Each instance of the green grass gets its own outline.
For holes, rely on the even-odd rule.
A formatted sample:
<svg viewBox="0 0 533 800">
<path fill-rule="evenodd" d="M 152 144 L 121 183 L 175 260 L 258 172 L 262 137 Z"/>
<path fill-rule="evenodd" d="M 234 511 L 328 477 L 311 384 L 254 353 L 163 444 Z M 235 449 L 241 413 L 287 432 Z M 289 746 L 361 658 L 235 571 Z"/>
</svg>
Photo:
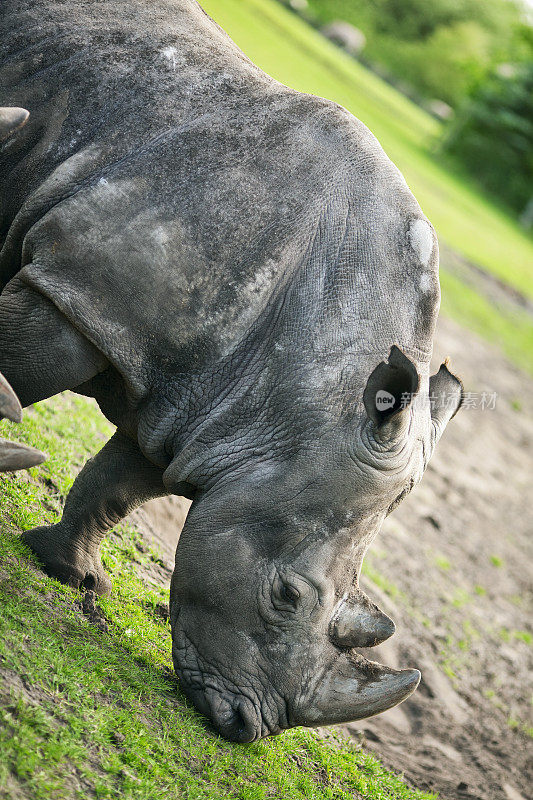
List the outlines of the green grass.
<svg viewBox="0 0 533 800">
<path fill-rule="evenodd" d="M 455 275 L 441 268 L 440 279 L 442 294 L 441 309 L 445 314 L 499 347 L 515 364 L 533 374 L 533 321 L 530 314 L 517 308 L 513 311 L 497 307 L 471 286 L 462 281 Z"/>
<path fill-rule="evenodd" d="M 434 559 L 435 565 L 444 572 L 448 572 L 451 568 L 451 563 L 448 558 L 441 555 L 437 555 Z"/>
<path fill-rule="evenodd" d="M 455 173 L 431 152 L 440 130 L 439 123 L 387 84 L 344 53 L 274 0 L 202 0 L 202 5 L 229 34 L 248 56 L 271 76 L 296 89 L 326 97 L 340 103 L 364 122 L 377 137 L 387 153 L 402 171 L 410 187 L 441 238 L 453 249 L 529 296 L 533 298 L 533 242 L 512 218 L 466 182 L 462 175 Z"/>
<path fill-rule="evenodd" d="M 510 642 L 514 640 L 522 642 L 530 646 L 533 644 L 533 635 L 530 631 L 516 630 L 509 630 L 506 628 L 501 628 L 499 631 L 499 635 L 502 640 L 506 642 Z"/>
<path fill-rule="evenodd" d="M 136 547 L 140 534 L 125 524 L 103 545 L 103 560 L 113 582 L 112 596 L 100 602 L 110 629 L 104 633 L 85 619 L 78 606 L 82 595 L 41 574 L 20 538 L 20 529 L 56 520 L 77 468 L 105 442 L 112 430 L 89 401 L 67 394 L 37 405 L 20 426 L 3 423 L 1 435 L 38 446 L 50 455 L 47 463 L 26 473 L 0 477 L 2 497 L 2 534 L 0 541 L 0 798 L 42 800 L 85 797 L 154 800 L 162 798 L 262 800 L 267 797 L 300 800 L 371 798 L 378 800 L 423 800 L 434 796 L 413 790 L 362 749 L 331 734 L 327 739 L 312 730 L 296 729 L 249 746 L 231 745 L 210 732 L 203 719 L 184 701 L 171 668 L 170 628 L 154 610 L 165 597 L 163 589 L 148 588 L 137 576 L 138 564 L 155 556 Z"/>
<path fill-rule="evenodd" d="M 372 564 L 372 557 L 367 555 L 367 559 L 362 563 L 362 574 L 379 588 L 386 594 L 393 599 L 397 599 L 403 597 L 405 600 L 405 596 L 396 585 L 380 573 Z"/>
</svg>

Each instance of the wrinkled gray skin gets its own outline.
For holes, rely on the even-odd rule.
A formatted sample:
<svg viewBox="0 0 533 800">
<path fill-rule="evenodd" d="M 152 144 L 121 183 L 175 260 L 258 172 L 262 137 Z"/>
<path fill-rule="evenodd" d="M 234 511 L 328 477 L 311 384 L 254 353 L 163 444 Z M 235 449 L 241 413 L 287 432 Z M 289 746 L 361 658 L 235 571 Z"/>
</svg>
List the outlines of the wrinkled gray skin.
<svg viewBox="0 0 533 800">
<path fill-rule="evenodd" d="M 363 554 L 389 511 L 421 477 L 437 438 L 460 404 L 461 386 L 444 365 L 430 385 L 428 367 L 439 300 L 437 243 L 433 231 L 400 175 L 365 126 L 334 103 L 287 89 L 256 68 L 192 0 L 106 0 L 2 0 L 0 103 L 30 110 L 29 121 L 1 147 L 0 368 L 25 405 L 68 388 L 94 397 L 119 431 L 80 474 L 58 525 L 26 532 L 25 538 L 52 576 L 105 593 L 110 587 L 97 550 L 108 527 L 147 498 L 175 492 L 194 499 L 177 550 L 171 595 L 174 664 L 185 692 L 225 737 L 245 743 L 292 726 L 334 723 L 373 715 L 405 699 L 419 683 L 418 670 L 395 671 L 366 660 L 355 649 L 387 639 L 395 627 L 357 588 Z M 393 407 L 378 409 L 375 394 L 383 389 L 394 396 Z M 430 391 L 448 398 L 431 413 L 426 401 Z M 417 402 L 401 404 L 402 393 L 417 393 Z"/>
</svg>

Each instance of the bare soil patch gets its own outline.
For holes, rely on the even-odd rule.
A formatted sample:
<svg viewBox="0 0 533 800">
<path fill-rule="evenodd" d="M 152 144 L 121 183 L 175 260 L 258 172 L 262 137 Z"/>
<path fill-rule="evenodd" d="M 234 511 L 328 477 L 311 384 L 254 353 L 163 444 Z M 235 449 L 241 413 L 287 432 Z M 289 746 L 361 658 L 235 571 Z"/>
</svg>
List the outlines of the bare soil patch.
<svg viewBox="0 0 533 800">
<path fill-rule="evenodd" d="M 533 783 L 533 741 L 525 730 L 533 728 L 531 675 L 533 667 L 531 493 L 533 466 L 533 380 L 511 365 L 497 350 L 450 321 L 441 318 L 435 345 L 435 370 L 446 355 L 452 356 L 452 369 L 462 377 L 468 394 L 466 406 L 450 424 L 420 485 L 392 515 L 367 556 L 362 583 L 366 591 L 398 624 L 394 638 L 365 654 L 390 666 L 418 666 L 424 675 L 418 691 L 402 705 L 375 718 L 343 727 L 346 734 L 363 741 L 391 768 L 401 772 L 417 787 L 436 791 L 449 800 L 527 800 Z M 148 544 L 161 552 L 161 562 L 150 568 L 149 581 L 168 582 L 172 571 L 175 546 L 190 503 L 177 497 L 152 502 L 136 513 L 133 520 Z"/>
</svg>

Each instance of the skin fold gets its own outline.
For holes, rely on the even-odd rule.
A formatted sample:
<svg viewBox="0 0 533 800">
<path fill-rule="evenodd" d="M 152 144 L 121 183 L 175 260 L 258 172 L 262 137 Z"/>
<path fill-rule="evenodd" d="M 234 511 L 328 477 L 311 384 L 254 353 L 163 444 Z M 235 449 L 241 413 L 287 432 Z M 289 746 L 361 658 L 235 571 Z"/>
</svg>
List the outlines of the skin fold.
<svg viewBox="0 0 533 800">
<path fill-rule="evenodd" d="M 47 571 L 70 585 L 108 592 L 111 586 L 100 561 L 99 545 L 106 532 L 133 508 L 151 498 L 174 493 L 194 500 L 177 548 L 170 598 L 174 664 L 185 692 L 226 738 L 246 743 L 296 725 L 321 725 L 357 719 L 388 709 L 413 692 L 421 676 L 416 669 L 394 670 L 366 660 L 356 650 L 385 640 L 395 626 L 358 588 L 363 556 L 386 516 L 421 478 L 435 444 L 461 403 L 461 385 L 445 365 L 430 379 L 429 364 L 439 297 L 437 237 L 401 176 L 367 128 L 337 104 L 281 86 L 251 63 L 194 0 L 162 0 L 155 6 L 139 0 L 4 0 L 0 14 L 0 117 L 13 131 L 0 147 L 0 369 L 25 406 L 69 388 L 95 398 L 118 432 L 81 472 L 67 498 L 62 522 L 23 534 Z"/>
</svg>

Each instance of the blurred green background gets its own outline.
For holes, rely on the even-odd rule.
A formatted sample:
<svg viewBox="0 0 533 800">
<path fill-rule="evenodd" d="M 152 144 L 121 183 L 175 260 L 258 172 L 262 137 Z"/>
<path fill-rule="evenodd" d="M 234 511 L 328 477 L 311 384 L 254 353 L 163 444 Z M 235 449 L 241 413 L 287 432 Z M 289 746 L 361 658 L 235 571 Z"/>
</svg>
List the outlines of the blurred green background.
<svg viewBox="0 0 533 800">
<path fill-rule="evenodd" d="M 439 139 L 444 151 L 453 152 L 480 184 L 493 191 L 515 211 L 523 214 L 533 194 L 533 31 L 528 7 L 512 0 L 307 0 L 288 0 L 288 5 L 305 11 L 308 19 L 320 27 L 339 21 L 348 23 L 362 34 L 357 44 L 355 33 L 345 26 L 326 27 L 326 31 L 417 102 L 450 122 Z M 523 219 L 530 225 L 533 220 Z"/>
<path fill-rule="evenodd" d="M 516 363 L 533 372 L 533 80 L 533 33 L 527 9 L 509 0 L 241 0 L 202 0 L 203 6 L 253 61 L 276 79 L 299 90 L 330 98 L 346 107 L 368 126 L 404 175 L 412 191 L 437 230 L 441 247 L 443 311 L 495 343 Z"/>
</svg>

